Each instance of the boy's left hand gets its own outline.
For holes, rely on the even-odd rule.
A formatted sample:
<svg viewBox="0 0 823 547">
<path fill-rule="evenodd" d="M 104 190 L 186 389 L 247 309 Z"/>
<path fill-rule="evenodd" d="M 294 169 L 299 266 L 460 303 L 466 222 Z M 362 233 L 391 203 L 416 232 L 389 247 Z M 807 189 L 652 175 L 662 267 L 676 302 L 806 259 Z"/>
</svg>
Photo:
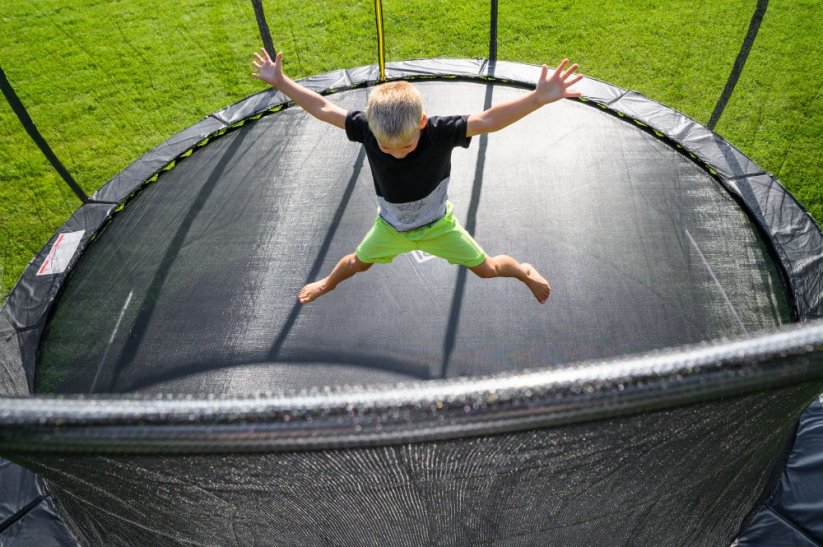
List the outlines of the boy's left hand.
<svg viewBox="0 0 823 547">
<path fill-rule="evenodd" d="M 541 75 L 537 82 L 536 89 L 537 96 L 541 104 L 547 104 L 563 98 L 577 97 L 581 96 L 581 92 L 568 90 L 570 87 L 581 80 L 583 76 L 574 74 L 578 68 L 578 64 L 572 64 L 567 70 L 566 68 L 569 63 L 569 59 L 564 59 L 550 76 L 548 75 L 549 69 L 547 65 L 542 65 L 542 70 Z"/>
</svg>

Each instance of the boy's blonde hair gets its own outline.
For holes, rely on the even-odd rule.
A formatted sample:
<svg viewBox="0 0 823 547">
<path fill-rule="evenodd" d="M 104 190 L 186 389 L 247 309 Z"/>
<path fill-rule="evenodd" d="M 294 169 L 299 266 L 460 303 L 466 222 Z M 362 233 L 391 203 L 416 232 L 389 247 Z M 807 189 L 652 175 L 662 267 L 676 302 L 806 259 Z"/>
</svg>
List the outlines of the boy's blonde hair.
<svg viewBox="0 0 823 547">
<path fill-rule="evenodd" d="M 398 81 L 379 85 L 373 89 L 369 96 L 366 111 L 366 115 L 369 127 L 381 144 L 394 145 L 408 142 L 422 121 L 423 117 L 423 109 L 422 98 L 418 90 L 410 83 L 403 81 Z"/>
</svg>

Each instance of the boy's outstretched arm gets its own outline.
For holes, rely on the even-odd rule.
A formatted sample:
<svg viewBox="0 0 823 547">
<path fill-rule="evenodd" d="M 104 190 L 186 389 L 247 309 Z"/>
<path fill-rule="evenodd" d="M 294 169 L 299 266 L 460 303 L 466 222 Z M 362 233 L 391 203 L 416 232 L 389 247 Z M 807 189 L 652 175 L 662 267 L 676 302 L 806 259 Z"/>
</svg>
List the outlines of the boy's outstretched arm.
<svg viewBox="0 0 823 547">
<path fill-rule="evenodd" d="M 317 93 L 294 82 L 283 73 L 282 66 L 282 52 L 276 53 L 276 58 L 273 62 L 268 53 L 261 47 L 261 54 L 255 53 L 255 60 L 252 64 L 257 71 L 251 75 L 268 83 L 285 94 L 314 117 L 341 128 L 345 128 L 346 111 Z"/>
<path fill-rule="evenodd" d="M 541 74 L 533 91 L 516 99 L 498 104 L 480 113 L 472 115 L 468 118 L 467 136 L 469 137 L 499 130 L 517 121 L 546 104 L 568 97 L 580 97 L 580 92 L 568 90 L 573 85 L 581 80 L 582 76 L 574 74 L 579 65 L 574 64 L 567 68 L 569 60 L 565 58 L 550 76 L 548 67 L 543 64 Z"/>
</svg>

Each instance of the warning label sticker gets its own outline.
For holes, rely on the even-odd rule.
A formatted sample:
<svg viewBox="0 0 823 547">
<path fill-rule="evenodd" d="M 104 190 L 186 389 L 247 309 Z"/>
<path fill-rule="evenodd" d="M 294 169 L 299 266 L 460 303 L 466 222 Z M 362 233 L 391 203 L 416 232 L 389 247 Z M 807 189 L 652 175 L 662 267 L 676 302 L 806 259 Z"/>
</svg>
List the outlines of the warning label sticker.
<svg viewBox="0 0 823 547">
<path fill-rule="evenodd" d="M 60 233 L 57 239 L 53 244 L 51 249 L 45 260 L 37 273 L 38 276 L 56 274 L 64 272 L 70 263 L 77 250 L 85 231 L 81 231 L 66 233 Z"/>
</svg>

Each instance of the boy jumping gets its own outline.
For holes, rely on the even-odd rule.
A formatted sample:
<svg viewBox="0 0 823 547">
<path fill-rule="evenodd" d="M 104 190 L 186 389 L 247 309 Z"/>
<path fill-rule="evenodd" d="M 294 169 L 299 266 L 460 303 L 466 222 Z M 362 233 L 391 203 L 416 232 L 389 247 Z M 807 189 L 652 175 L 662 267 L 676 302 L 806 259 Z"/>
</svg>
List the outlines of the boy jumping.
<svg viewBox="0 0 823 547">
<path fill-rule="evenodd" d="M 407 82 L 400 81 L 382 84 L 371 91 L 365 111 L 346 111 L 320 95 L 294 82 L 282 72 L 282 52 L 272 61 L 265 49 L 255 54 L 253 76 L 266 82 L 285 94 L 315 118 L 345 130 L 348 138 L 363 144 L 370 163 L 379 204 L 379 212 L 374 224 L 354 253 L 342 258 L 327 277 L 303 287 L 299 294 L 300 303 L 306 304 L 334 289 L 340 283 L 356 274 L 367 270 L 375 263 L 390 263 L 396 255 L 416 250 L 421 250 L 468 268 L 481 278 L 514 277 L 525 284 L 541 304 L 546 302 L 551 292 L 550 284 L 534 267 L 505 255 L 489 257 L 453 216 L 453 207 L 447 196 L 450 174 L 452 149 L 457 146 L 468 147 L 473 136 L 500 130 L 545 105 L 563 98 L 581 95 L 568 89 L 583 78 L 574 74 L 579 65 L 574 64 L 567 69 L 568 60 L 564 59 L 549 78 L 546 64 L 533 91 L 515 99 L 495 105 L 481 113 L 468 116 L 427 117 L 423 112 L 422 99 L 416 88 Z"/>
</svg>

